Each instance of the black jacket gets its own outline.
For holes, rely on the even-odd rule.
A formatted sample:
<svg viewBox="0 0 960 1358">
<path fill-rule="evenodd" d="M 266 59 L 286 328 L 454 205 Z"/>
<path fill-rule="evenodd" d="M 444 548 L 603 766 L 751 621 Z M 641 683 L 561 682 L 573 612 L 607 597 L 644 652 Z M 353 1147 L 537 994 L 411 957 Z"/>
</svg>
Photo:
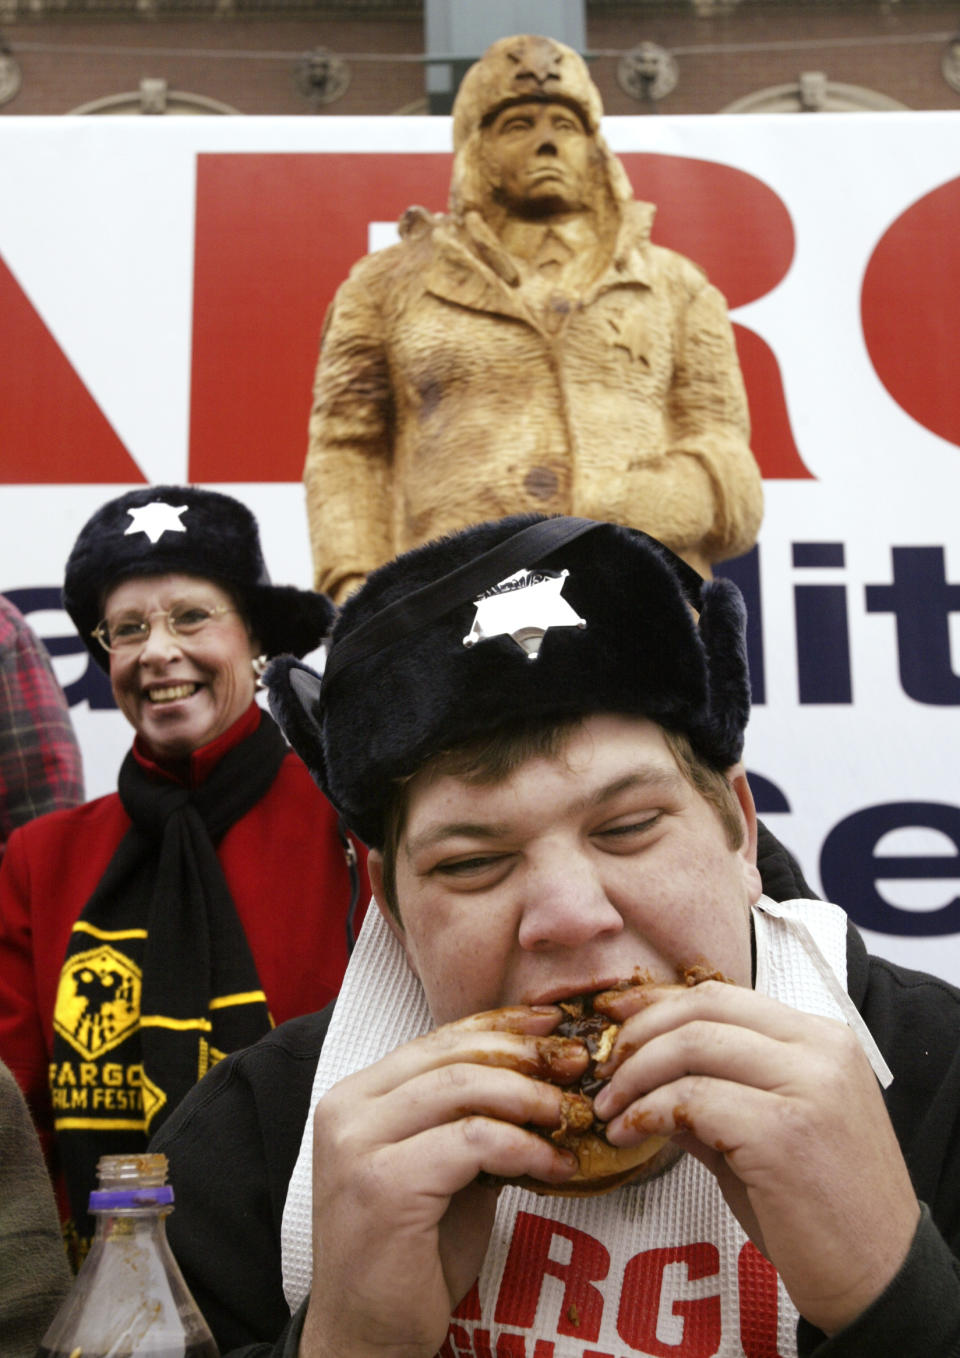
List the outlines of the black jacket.
<svg viewBox="0 0 960 1358">
<path fill-rule="evenodd" d="M 238 1358 L 295 1358 L 301 1316 L 291 1321 L 282 1291 L 280 1229 L 288 1181 L 299 1152 L 317 1060 L 332 1009 L 285 1023 L 256 1045 L 219 1063 L 185 1100 L 156 1137 L 152 1149 L 167 1154 L 178 1204 L 167 1229 L 184 1273 L 223 1353 Z M 800 1358 L 960 1358 L 960 992 L 947 983 L 867 955 L 862 939 L 851 925 L 848 938 L 848 989 L 895 1075 L 885 1099 L 919 1197 L 926 1209 L 911 1251 L 901 1271 L 881 1298 L 849 1328 L 828 1340 L 802 1320 L 797 1331 Z M 761 863 L 765 892 L 776 900 L 812 896 L 794 863 L 770 837 L 762 844 Z"/>
</svg>

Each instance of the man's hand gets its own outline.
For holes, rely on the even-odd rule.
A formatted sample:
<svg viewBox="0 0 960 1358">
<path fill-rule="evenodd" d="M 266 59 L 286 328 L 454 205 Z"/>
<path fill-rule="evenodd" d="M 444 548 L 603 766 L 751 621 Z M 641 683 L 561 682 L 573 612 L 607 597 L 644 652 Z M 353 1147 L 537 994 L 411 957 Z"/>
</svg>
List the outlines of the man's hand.
<svg viewBox="0 0 960 1358">
<path fill-rule="evenodd" d="M 586 1048 L 579 1042 L 549 1035 L 561 1016 L 556 1007 L 518 1008 L 458 1020 L 396 1050 L 378 1063 L 338 1083 L 318 1104 L 314 1119 L 313 1213 L 315 1222 L 313 1284 L 300 1350 L 301 1358 L 432 1357 L 444 1341 L 451 1313 L 479 1274 L 493 1222 L 498 1189 L 477 1178 L 483 1173 L 498 1177 L 531 1176 L 560 1183 L 576 1170 L 575 1158 L 524 1127 L 525 1123 L 549 1127 L 560 1125 L 561 1089 L 546 1080 L 574 1081 L 587 1066 Z"/>
<path fill-rule="evenodd" d="M 610 1061 L 599 1073 L 613 1077 L 594 1102 L 598 1116 L 611 1121 L 606 1133 L 613 1144 L 632 1145 L 651 1133 L 671 1134 L 715 1174 L 728 1204 L 752 1240 L 776 1266 L 801 1316 L 830 1335 L 848 1324 L 879 1296 L 904 1262 L 921 1212 L 875 1076 L 851 1029 L 840 1022 L 801 1013 L 747 989 L 713 981 L 686 990 L 646 987 L 624 991 L 604 1003 L 604 1011 L 623 1025 Z"/>
</svg>

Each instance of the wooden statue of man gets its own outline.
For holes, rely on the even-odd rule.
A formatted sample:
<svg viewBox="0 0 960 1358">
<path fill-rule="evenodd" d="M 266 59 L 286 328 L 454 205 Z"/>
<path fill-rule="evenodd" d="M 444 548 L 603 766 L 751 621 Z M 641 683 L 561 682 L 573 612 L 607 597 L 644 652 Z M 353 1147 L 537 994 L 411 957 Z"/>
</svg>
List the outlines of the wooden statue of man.
<svg viewBox="0 0 960 1358">
<path fill-rule="evenodd" d="M 410 208 L 401 221 L 401 243 L 360 260 L 338 292 L 327 316 L 317 370 L 305 478 L 316 584 L 340 602 L 377 566 L 401 551 L 474 522 L 519 512 L 576 515 L 642 528 L 669 545 L 701 572 L 752 547 L 762 516 L 762 479 L 750 449 L 746 399 L 724 298 L 691 261 L 649 241 L 654 206 L 634 200 L 625 172 L 600 135 L 601 99 L 579 54 L 552 39 L 521 35 L 497 41 L 465 76 L 453 109 L 454 162 L 448 215 Z"/>
</svg>

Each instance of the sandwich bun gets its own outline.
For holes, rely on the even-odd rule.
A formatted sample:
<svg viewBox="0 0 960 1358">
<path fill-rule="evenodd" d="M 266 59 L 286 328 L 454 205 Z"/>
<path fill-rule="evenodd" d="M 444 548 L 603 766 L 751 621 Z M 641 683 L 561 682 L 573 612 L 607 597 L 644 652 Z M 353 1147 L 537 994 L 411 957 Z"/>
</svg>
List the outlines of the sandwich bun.
<svg viewBox="0 0 960 1358">
<path fill-rule="evenodd" d="M 574 1153 L 579 1167 L 572 1177 L 560 1184 L 550 1184 L 525 1176 L 505 1181 L 545 1196 L 589 1196 L 609 1191 L 631 1182 L 638 1182 L 657 1176 L 679 1159 L 682 1152 L 668 1136 L 650 1135 L 635 1146 L 613 1146 L 604 1135 L 605 1126 L 594 1114 L 593 1099 L 605 1082 L 596 1076 L 596 1067 L 610 1056 L 620 1026 L 593 1007 L 594 996 L 582 995 L 560 1002 L 564 1017 L 555 1031 L 556 1035 L 576 1038 L 586 1045 L 590 1058 L 586 1071 L 575 1086 L 562 1088 L 561 1125 L 554 1129 L 530 1128 L 539 1135 Z"/>
</svg>

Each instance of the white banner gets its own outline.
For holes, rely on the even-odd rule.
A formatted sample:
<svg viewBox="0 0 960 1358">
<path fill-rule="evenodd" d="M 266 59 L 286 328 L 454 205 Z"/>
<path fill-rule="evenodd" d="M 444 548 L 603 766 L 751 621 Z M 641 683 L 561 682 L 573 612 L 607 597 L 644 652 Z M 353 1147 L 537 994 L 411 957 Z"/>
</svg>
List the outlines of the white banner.
<svg viewBox="0 0 960 1358">
<path fill-rule="evenodd" d="M 955 525 L 960 492 L 960 334 L 954 321 L 960 274 L 960 114 L 886 113 L 806 117 L 612 118 L 604 126 L 641 196 L 659 204 L 654 238 L 697 259 L 729 299 L 748 387 L 767 504 L 758 552 L 730 567 L 749 599 L 755 704 L 746 753 L 764 820 L 798 854 L 811 884 L 867 925 L 873 950 L 960 982 L 960 718 L 960 546 Z M 408 203 L 443 209 L 450 164 L 447 119 L 309 119 L 8 119 L 0 121 L 0 487 L 3 506 L 0 583 L 52 648 L 83 746 L 89 795 L 110 791 L 131 735 L 56 604 L 66 554 L 85 519 L 104 500 L 142 481 L 212 483 L 247 502 L 258 516 L 273 579 L 307 586 L 310 568 L 301 484 L 310 386 L 324 308 L 355 258 L 391 238 L 391 223 Z"/>
</svg>

